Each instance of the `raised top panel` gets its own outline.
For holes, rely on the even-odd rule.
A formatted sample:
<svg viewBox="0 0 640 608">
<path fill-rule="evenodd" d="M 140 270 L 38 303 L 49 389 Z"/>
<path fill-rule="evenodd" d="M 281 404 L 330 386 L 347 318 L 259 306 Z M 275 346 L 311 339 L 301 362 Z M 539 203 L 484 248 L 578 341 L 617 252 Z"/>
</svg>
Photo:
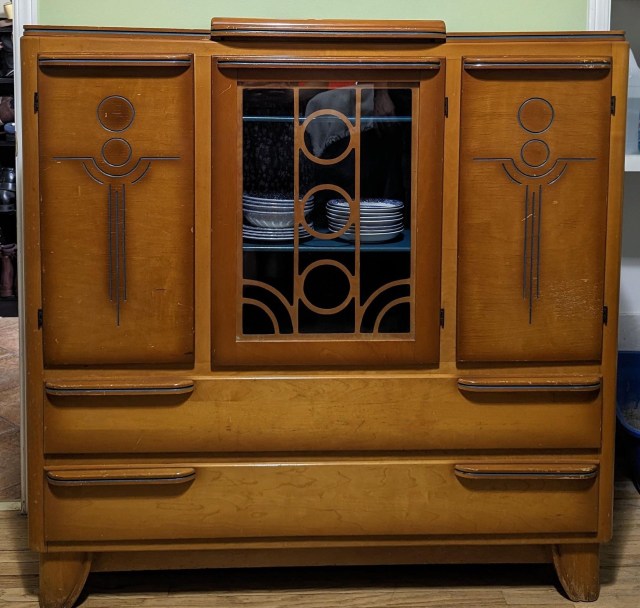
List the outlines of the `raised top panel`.
<svg viewBox="0 0 640 608">
<path fill-rule="evenodd" d="M 395 43 L 405 40 L 414 41 L 444 41 L 446 37 L 446 28 L 443 21 L 408 21 L 404 20 L 390 21 L 362 20 L 290 20 L 236 19 L 213 18 L 211 24 L 211 39 L 218 40 L 232 38 L 238 39 L 283 38 L 325 39 L 351 41 L 364 39 L 381 40 L 389 40 Z"/>
</svg>

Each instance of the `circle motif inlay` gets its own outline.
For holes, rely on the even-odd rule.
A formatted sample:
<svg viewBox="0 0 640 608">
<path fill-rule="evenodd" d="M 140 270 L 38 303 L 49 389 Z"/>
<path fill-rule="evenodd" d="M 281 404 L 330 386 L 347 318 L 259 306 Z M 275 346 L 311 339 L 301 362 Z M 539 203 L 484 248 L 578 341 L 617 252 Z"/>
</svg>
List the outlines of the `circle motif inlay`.
<svg viewBox="0 0 640 608">
<path fill-rule="evenodd" d="M 521 105 L 518 111 L 518 120 L 521 127 L 530 133 L 535 134 L 540 134 L 547 130 L 551 125 L 554 119 L 554 109 L 550 102 L 542 98 L 535 97 L 526 100 Z"/>
<path fill-rule="evenodd" d="M 533 168 L 537 168 L 543 166 L 549 158 L 550 154 L 549 146 L 543 141 L 538 139 L 533 139 L 526 142 L 521 149 L 521 158 L 527 165 Z"/>
<path fill-rule="evenodd" d="M 125 140 L 121 138 L 112 138 L 105 142 L 102 148 L 102 156 L 105 162 L 114 167 L 120 167 L 126 164 L 130 160 L 132 153 L 131 145 Z"/>
<path fill-rule="evenodd" d="M 100 103 L 97 110 L 98 119 L 103 128 L 109 131 L 116 132 L 122 132 L 130 127 L 135 117 L 135 110 L 133 105 L 129 100 L 122 96 L 113 95 L 105 98 Z"/>
</svg>

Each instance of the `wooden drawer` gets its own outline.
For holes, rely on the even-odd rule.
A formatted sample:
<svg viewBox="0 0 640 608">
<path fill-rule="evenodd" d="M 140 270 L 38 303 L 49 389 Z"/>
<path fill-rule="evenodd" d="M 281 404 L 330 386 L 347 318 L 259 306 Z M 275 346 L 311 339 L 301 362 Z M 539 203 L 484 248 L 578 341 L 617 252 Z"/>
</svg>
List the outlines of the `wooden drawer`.
<svg viewBox="0 0 640 608">
<path fill-rule="evenodd" d="M 392 377 L 354 377 L 242 378 L 195 381 L 158 381 L 154 386 L 116 383 L 49 385 L 45 392 L 45 451 L 49 453 L 98 453 L 327 451 L 598 448 L 601 434 L 601 395 L 599 378 L 503 379 Z"/>
<path fill-rule="evenodd" d="M 503 460 L 464 462 L 398 459 L 382 460 L 192 464 L 165 466 L 48 467 L 46 471 L 45 530 L 47 542 L 195 539 L 398 536 L 434 535 L 535 534 L 595 533 L 597 524 L 598 484 L 596 463 L 510 463 Z"/>
</svg>

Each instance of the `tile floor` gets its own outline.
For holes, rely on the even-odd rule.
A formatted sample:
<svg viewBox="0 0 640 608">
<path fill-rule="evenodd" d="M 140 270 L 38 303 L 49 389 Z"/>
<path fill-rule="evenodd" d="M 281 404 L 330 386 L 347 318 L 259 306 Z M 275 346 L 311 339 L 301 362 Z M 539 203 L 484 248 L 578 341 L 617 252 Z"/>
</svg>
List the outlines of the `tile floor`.
<svg viewBox="0 0 640 608">
<path fill-rule="evenodd" d="M 20 417 L 19 394 L 19 357 L 18 334 L 18 318 L 0 318 L 0 501 L 20 501 L 20 432 L 19 427 Z"/>
</svg>

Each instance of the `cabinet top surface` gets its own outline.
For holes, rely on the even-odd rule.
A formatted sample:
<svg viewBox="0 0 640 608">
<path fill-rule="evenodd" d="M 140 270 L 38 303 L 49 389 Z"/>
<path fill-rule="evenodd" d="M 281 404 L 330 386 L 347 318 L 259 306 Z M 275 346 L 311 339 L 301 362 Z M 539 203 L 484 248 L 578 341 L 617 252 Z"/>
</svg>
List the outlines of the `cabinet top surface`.
<svg viewBox="0 0 640 608">
<path fill-rule="evenodd" d="M 236 40 L 277 39 L 307 39 L 333 41 L 337 39 L 356 43 L 363 40 L 385 40 L 391 43 L 426 41 L 441 43 L 496 41 L 567 41 L 624 40 L 624 32 L 620 30 L 599 32 L 589 31 L 505 32 L 447 32 L 443 21 L 396 21 L 308 20 L 289 20 L 235 19 L 213 18 L 210 29 L 178 29 L 37 25 L 25 25 L 25 36 L 66 36 L 79 35 L 154 38 L 164 39 L 173 38 L 208 40 L 223 40 L 232 38 Z"/>
</svg>

